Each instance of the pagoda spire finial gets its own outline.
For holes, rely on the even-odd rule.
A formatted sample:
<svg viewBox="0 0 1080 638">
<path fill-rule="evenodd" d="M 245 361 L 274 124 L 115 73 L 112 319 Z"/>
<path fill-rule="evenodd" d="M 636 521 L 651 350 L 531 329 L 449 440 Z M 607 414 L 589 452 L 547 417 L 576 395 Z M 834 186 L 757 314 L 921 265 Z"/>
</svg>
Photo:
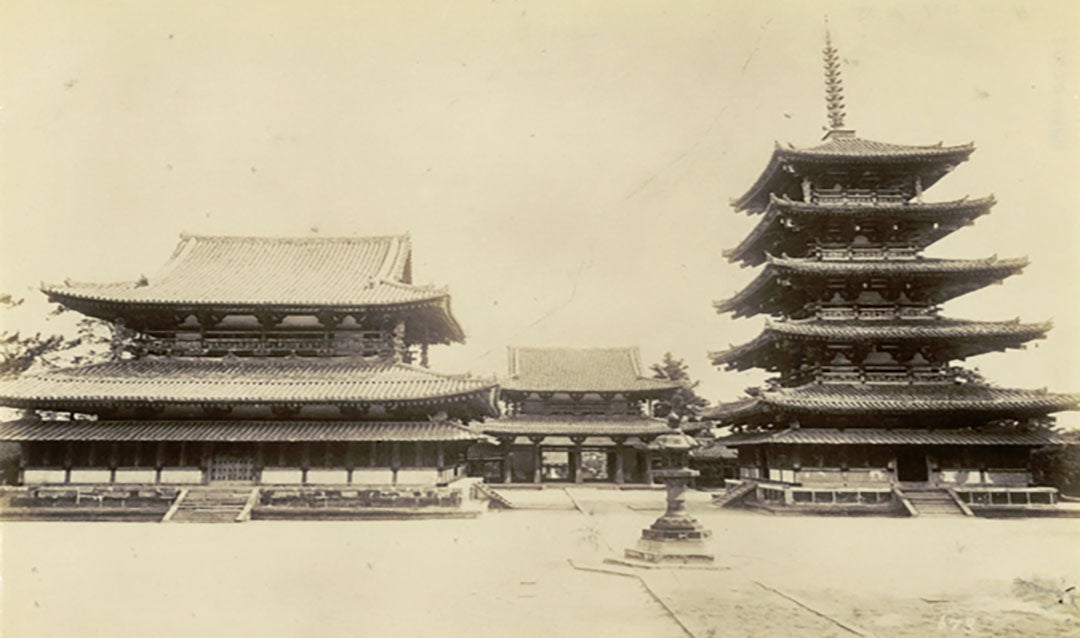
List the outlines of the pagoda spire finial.
<svg viewBox="0 0 1080 638">
<path fill-rule="evenodd" d="M 838 51 L 833 47 L 826 15 L 825 22 L 825 47 L 823 51 L 825 68 L 826 96 L 826 104 L 830 130 L 843 129 L 845 116 L 842 80 L 840 74 L 840 67 Z"/>
</svg>

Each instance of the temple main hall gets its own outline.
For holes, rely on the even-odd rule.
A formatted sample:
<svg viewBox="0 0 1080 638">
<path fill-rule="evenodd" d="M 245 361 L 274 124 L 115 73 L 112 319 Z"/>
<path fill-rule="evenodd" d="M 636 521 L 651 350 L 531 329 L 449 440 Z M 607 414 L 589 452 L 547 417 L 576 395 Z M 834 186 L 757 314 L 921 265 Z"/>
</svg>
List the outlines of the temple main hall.
<svg viewBox="0 0 1080 638">
<path fill-rule="evenodd" d="M 452 313 L 448 290 L 412 283 L 412 246 L 407 236 L 282 238 L 183 236 L 158 274 L 122 283 L 66 283 L 42 288 L 52 302 L 119 327 L 125 354 L 115 360 L 77 368 L 47 371 L 0 383 L 0 405 L 25 410 L 25 418 L 0 425 L 0 440 L 21 444 L 21 484 L 122 484 L 443 485 L 465 476 L 466 449 L 484 436 L 466 424 L 496 414 L 496 381 L 436 373 L 428 368 L 429 347 L 463 342 L 465 334 Z"/>
</svg>

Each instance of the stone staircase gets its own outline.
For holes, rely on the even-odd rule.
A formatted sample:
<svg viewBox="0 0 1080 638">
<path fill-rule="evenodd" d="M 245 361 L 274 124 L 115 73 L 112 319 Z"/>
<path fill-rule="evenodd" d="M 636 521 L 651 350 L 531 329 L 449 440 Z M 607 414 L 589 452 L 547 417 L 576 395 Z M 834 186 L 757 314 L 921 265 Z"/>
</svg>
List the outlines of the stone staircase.
<svg viewBox="0 0 1080 638">
<path fill-rule="evenodd" d="M 903 493 L 920 517 L 956 517 L 971 516 L 970 510 L 960 504 L 948 490 L 942 489 L 905 489 Z"/>
<path fill-rule="evenodd" d="M 745 480 L 740 484 L 721 493 L 714 495 L 712 499 L 712 504 L 717 507 L 723 508 L 734 504 L 755 491 L 757 483 L 751 480 Z"/>
<path fill-rule="evenodd" d="M 243 486 L 228 487 L 210 486 L 188 488 L 177 500 L 161 522 L 192 523 L 230 523 L 245 520 L 250 514 L 250 510 L 257 498 L 258 490 Z"/>
<path fill-rule="evenodd" d="M 502 494 L 496 491 L 491 485 L 482 482 L 476 484 L 477 491 L 485 497 L 489 499 L 489 507 L 496 509 L 514 509 L 512 502 Z"/>
</svg>

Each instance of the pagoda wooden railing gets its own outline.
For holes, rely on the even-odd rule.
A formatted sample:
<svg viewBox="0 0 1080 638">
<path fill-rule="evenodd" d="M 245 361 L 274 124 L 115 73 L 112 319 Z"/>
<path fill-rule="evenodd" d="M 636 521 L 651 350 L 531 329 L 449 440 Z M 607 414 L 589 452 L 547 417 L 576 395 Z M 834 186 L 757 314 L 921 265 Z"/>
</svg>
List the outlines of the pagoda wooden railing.
<svg viewBox="0 0 1080 638">
<path fill-rule="evenodd" d="M 869 320 L 916 319 L 927 319 L 934 318 L 937 314 L 937 308 L 930 306 L 871 307 L 835 306 L 822 306 L 817 309 L 816 315 L 819 319 L 830 320 L 852 320 L 856 319 Z"/>
<path fill-rule="evenodd" d="M 937 368 L 926 367 L 901 370 L 877 370 L 862 368 L 855 366 L 820 366 L 808 374 L 821 384 L 844 384 L 859 383 L 885 385 L 934 384 L 951 384 L 954 380 L 952 375 L 948 374 Z"/>
<path fill-rule="evenodd" d="M 832 248 L 819 248 L 819 255 L 822 260 L 833 261 L 847 261 L 851 260 L 880 261 L 914 260 L 918 255 L 918 250 L 913 247 L 885 247 L 859 248 L 854 247 Z"/>
<path fill-rule="evenodd" d="M 909 198 L 899 189 L 856 189 L 830 190 L 812 189 L 811 194 L 811 203 L 827 205 L 880 205 L 884 204 L 899 205 L 905 204 Z"/>
</svg>

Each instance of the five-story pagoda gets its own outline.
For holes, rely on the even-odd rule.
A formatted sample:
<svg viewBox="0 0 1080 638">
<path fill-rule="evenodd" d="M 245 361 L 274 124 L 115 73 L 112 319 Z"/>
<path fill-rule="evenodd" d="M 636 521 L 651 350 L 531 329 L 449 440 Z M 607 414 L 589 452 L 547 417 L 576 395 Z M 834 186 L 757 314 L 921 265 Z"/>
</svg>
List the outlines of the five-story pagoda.
<svg viewBox="0 0 1080 638">
<path fill-rule="evenodd" d="M 0 404 L 67 418 L 32 416 L 0 426 L 0 440 L 22 443 L 23 483 L 98 483 L 427 484 L 446 483 L 464 474 L 465 450 L 480 436 L 461 423 L 497 414 L 493 401 L 495 383 L 428 371 L 427 347 L 463 341 L 463 332 L 451 312 L 447 290 L 413 284 L 409 236 L 322 238 L 273 238 L 184 236 L 158 275 L 116 285 L 68 283 L 42 288 L 50 300 L 87 315 L 124 325 L 132 358 L 29 376 L 0 384 Z"/>
<path fill-rule="evenodd" d="M 1045 336 L 1050 323 L 984 322 L 941 317 L 940 304 L 1021 272 L 1027 259 L 936 259 L 922 256 L 925 247 L 991 211 L 993 197 L 942 202 L 924 202 L 924 192 L 972 154 L 974 146 L 906 146 L 866 140 L 845 128 L 838 54 L 827 37 L 825 55 L 829 130 L 822 144 L 810 148 L 776 147 L 765 170 L 746 194 L 733 201 L 734 209 L 762 216 L 754 230 L 725 256 L 745 266 L 765 265 L 759 276 L 732 298 L 716 303 L 717 310 L 739 317 L 770 315 L 763 332 L 749 343 L 711 354 L 714 364 L 732 370 L 758 368 L 778 374 L 763 389 L 750 390 L 748 398 L 713 408 L 707 416 L 742 431 L 724 443 L 739 448 L 741 478 L 759 481 L 756 498 L 778 504 L 872 504 L 893 502 L 894 487 L 953 489 L 953 498 L 974 504 L 1051 503 L 1053 491 L 1030 489 L 1029 452 L 1053 440 L 1045 425 L 1048 414 L 1077 407 L 1077 396 L 996 387 L 953 365 L 957 359 L 1016 347 Z"/>
</svg>

